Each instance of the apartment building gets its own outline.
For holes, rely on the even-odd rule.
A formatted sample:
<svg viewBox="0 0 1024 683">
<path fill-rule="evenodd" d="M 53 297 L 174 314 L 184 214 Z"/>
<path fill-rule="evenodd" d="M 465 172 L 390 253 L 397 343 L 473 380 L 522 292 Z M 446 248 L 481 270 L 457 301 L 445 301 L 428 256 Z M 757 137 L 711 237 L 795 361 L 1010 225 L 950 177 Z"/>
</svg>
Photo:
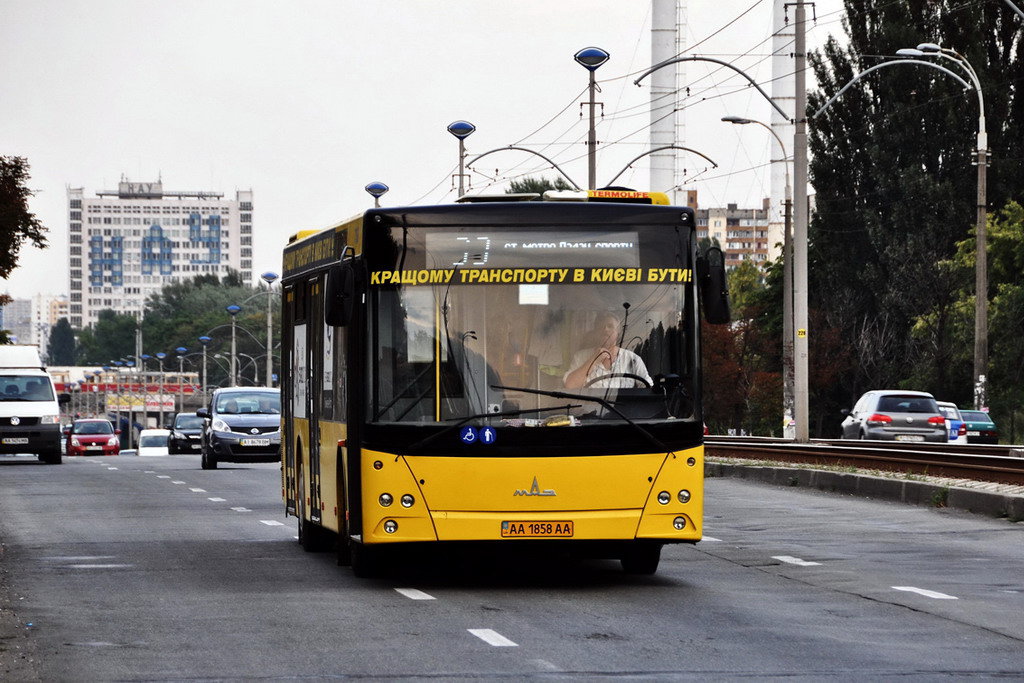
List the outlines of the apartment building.
<svg viewBox="0 0 1024 683">
<path fill-rule="evenodd" d="M 123 177 L 116 190 L 103 190 L 88 198 L 83 188 L 68 188 L 69 247 L 68 262 L 70 280 L 69 319 L 73 327 L 80 328 L 95 323 L 101 310 L 108 309 L 141 317 L 146 298 L 168 284 L 206 274 L 222 277 L 232 270 L 239 271 L 244 282 L 252 281 L 252 228 L 253 204 L 251 191 L 237 191 L 234 200 L 225 199 L 224 194 L 211 191 L 165 191 L 162 182 L 133 182 Z"/>
</svg>

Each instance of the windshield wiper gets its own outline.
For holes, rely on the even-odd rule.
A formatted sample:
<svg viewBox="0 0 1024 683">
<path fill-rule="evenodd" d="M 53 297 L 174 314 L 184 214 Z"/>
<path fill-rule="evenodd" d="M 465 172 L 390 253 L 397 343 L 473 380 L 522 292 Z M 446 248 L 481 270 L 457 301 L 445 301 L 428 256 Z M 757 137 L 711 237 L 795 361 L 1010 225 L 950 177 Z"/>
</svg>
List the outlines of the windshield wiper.
<svg viewBox="0 0 1024 683">
<path fill-rule="evenodd" d="M 575 404 L 567 404 L 565 405 L 496 412 L 480 413 L 460 418 L 458 422 L 422 439 L 408 447 L 410 452 L 421 448 L 439 437 L 452 431 L 462 426 L 472 420 L 487 417 L 512 417 L 524 414 L 566 410 L 582 407 L 581 405 Z"/>
<path fill-rule="evenodd" d="M 669 455 L 674 452 L 659 439 L 621 412 L 611 403 L 603 398 L 572 393 L 529 388 L 498 385 L 491 385 L 491 388 L 512 391 L 520 391 L 532 394 L 560 398 L 592 402 L 600 405 L 618 416 L 638 431 L 646 438 Z"/>
</svg>

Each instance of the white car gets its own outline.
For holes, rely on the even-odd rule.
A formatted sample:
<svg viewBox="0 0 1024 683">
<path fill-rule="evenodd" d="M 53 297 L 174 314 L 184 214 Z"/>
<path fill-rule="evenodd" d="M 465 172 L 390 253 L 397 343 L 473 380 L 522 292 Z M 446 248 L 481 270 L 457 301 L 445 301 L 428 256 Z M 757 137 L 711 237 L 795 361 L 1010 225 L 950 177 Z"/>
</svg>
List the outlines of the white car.
<svg viewBox="0 0 1024 683">
<path fill-rule="evenodd" d="M 968 443 L 967 434 L 966 422 L 963 418 L 958 408 L 954 403 L 941 401 L 936 401 L 939 409 L 945 419 L 949 437 L 948 442 L 952 444 L 964 444 Z"/>
<path fill-rule="evenodd" d="M 137 451 L 137 456 L 165 456 L 169 455 L 168 443 L 170 431 L 166 429 L 143 429 L 139 435 Z"/>
</svg>

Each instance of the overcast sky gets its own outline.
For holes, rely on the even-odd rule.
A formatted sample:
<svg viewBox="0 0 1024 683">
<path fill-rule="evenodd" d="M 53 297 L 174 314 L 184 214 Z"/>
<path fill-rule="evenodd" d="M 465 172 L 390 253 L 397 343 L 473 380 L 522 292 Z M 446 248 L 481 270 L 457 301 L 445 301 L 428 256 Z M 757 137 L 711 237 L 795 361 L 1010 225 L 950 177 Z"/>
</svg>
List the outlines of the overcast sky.
<svg viewBox="0 0 1024 683">
<path fill-rule="evenodd" d="M 458 147 L 445 126 L 461 118 L 478 126 L 466 143 L 469 156 L 516 143 L 552 157 L 581 187 L 587 181 L 586 126 L 579 103 L 586 99 L 587 72 L 571 59 L 577 50 L 594 44 L 612 55 L 598 72 L 605 117 L 599 124 L 598 185 L 603 184 L 648 147 L 648 87 L 634 87 L 632 80 L 650 65 L 650 0 L 521 0 L 517 2 L 478 0 L 298 1 L 0 0 L 0 99 L 0 154 L 26 156 L 31 166 L 32 210 L 49 229 L 49 250 L 23 249 L 20 267 L 0 287 L 16 298 L 67 293 L 67 187 L 84 187 L 87 196 L 116 187 L 122 175 L 139 183 L 162 178 L 165 190 L 217 191 L 232 199 L 237 189 L 254 190 L 255 273 L 279 269 L 286 238 L 297 230 L 322 227 L 373 206 L 363 187 L 373 180 L 390 185 L 384 205 L 451 202 Z M 722 115 L 736 115 L 770 121 L 770 105 L 738 77 L 720 72 L 709 78 L 711 63 L 689 63 L 684 144 L 712 158 L 720 167 L 704 172 L 705 163 L 687 163 L 701 206 L 757 207 L 769 193 L 769 135 L 761 128 L 721 124 Z M 730 61 L 762 83 L 769 82 L 773 0 L 689 0 L 687 42 L 695 54 Z M 532 155 L 504 151 L 480 161 L 472 189 L 483 190 L 496 177 L 495 191 L 504 190 L 503 180 L 526 173 L 554 177 Z M 832 34 L 841 37 L 840 0 L 819 0 L 807 42 L 814 48 Z M 646 158 L 615 183 L 648 190 Z"/>
</svg>

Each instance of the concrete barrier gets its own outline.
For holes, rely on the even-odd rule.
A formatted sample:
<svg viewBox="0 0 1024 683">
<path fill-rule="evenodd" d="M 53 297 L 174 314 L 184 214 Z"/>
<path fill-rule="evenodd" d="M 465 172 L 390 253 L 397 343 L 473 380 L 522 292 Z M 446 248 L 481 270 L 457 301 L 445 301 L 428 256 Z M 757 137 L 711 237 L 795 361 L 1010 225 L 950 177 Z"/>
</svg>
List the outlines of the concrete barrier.
<svg viewBox="0 0 1024 683">
<path fill-rule="evenodd" d="M 1024 495 L 1015 495 L 960 486 L 948 486 L 941 483 L 890 478 L 865 474 L 780 466 L 776 467 L 715 462 L 705 464 L 705 476 L 709 478 L 722 477 L 736 477 L 781 486 L 798 486 L 874 499 L 894 501 L 912 505 L 934 507 L 947 507 L 1017 522 L 1024 521 Z"/>
</svg>

